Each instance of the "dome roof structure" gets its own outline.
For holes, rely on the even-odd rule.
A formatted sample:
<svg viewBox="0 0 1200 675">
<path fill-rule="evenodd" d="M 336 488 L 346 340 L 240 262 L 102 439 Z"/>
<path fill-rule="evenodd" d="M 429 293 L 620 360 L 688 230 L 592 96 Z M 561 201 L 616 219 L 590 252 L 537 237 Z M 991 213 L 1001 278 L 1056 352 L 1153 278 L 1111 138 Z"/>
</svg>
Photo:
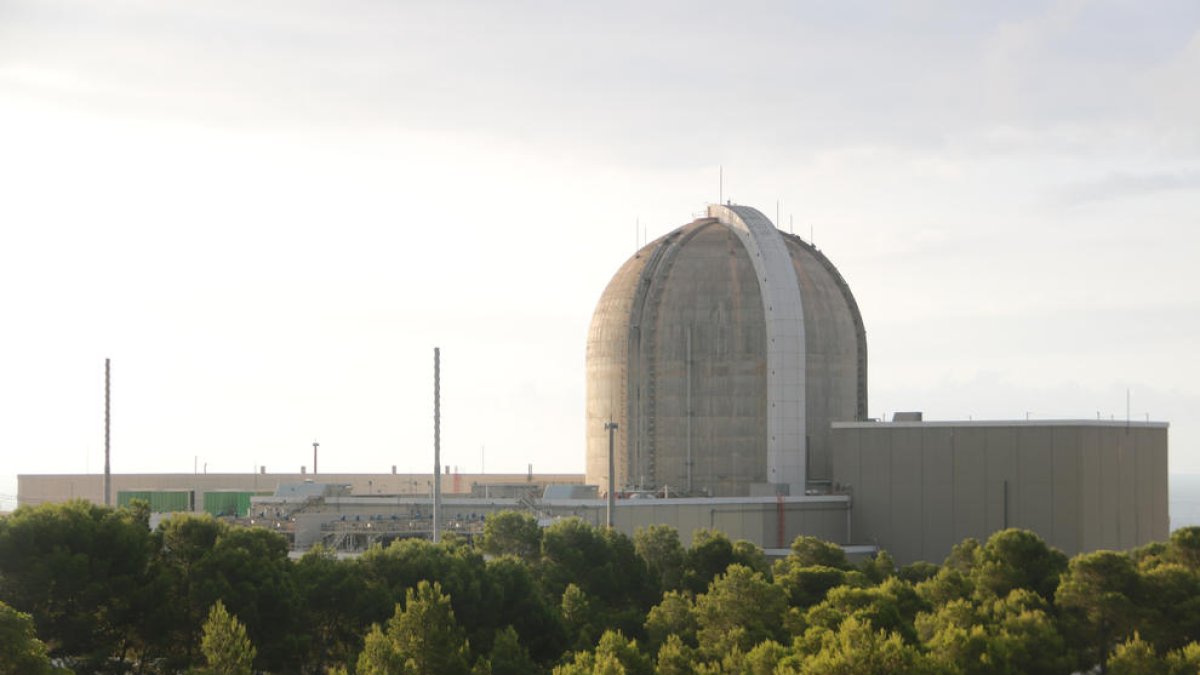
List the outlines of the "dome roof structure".
<svg viewBox="0 0 1200 675">
<path fill-rule="evenodd" d="M 863 321 L 850 289 L 831 262 L 812 245 L 777 229 L 762 213 L 744 205 L 709 205 L 706 216 L 681 227 L 643 247 L 617 271 L 595 308 L 587 344 L 587 482 L 608 488 L 608 421 L 615 421 L 615 482 L 618 491 L 667 489 L 672 494 L 739 496 L 754 494 L 804 494 L 807 487 L 830 480 L 830 422 L 865 419 L 867 356 Z"/>
</svg>

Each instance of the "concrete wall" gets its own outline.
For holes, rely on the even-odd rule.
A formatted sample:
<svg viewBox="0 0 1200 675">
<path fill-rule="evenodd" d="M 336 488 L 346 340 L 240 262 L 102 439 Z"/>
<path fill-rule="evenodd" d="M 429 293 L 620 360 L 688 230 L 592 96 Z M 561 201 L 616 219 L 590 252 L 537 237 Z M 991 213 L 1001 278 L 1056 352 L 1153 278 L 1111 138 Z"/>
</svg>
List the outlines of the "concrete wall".
<svg viewBox="0 0 1200 675">
<path fill-rule="evenodd" d="M 614 445 L 617 456 L 615 483 L 621 487 L 628 485 L 632 460 L 630 452 L 630 430 L 628 410 L 630 400 L 627 373 L 630 343 L 630 327 L 629 323 L 637 285 L 650 256 L 643 250 L 625 262 L 612 279 L 597 304 L 590 325 L 586 356 L 586 482 L 599 486 L 604 493 L 608 477 L 607 459 L 609 435 L 604 426 L 610 420 L 617 422 L 618 427 L 614 434 Z"/>
<path fill-rule="evenodd" d="M 850 498 L 839 495 L 777 498 L 657 499 L 618 499 L 615 526 L 631 536 L 637 528 L 662 523 L 676 528 L 686 546 L 697 528 L 716 528 L 735 540 L 745 539 L 767 549 L 785 549 L 800 534 L 846 544 Z M 427 519 L 431 512 L 427 474 L 319 474 L 317 481 L 352 485 L 352 497 L 331 497 L 316 505 L 302 500 L 287 503 L 262 497 L 252 497 L 250 519 L 264 512 L 270 516 L 262 522 L 294 538 L 298 548 L 307 548 L 322 538 L 322 527 L 345 518 L 365 525 L 369 516 L 409 518 L 415 512 Z M 204 491 L 273 489 L 280 483 L 295 483 L 314 477 L 310 474 L 117 474 L 113 476 L 113 496 L 120 490 L 195 490 L 197 511 L 205 509 L 202 500 Z M 446 521 L 480 522 L 480 516 L 500 510 L 525 508 L 515 499 L 465 498 L 472 483 L 510 485 L 526 480 L 523 474 L 460 474 L 455 485 L 455 475 L 442 475 L 445 494 L 443 513 Z M 103 476 L 89 475 L 24 475 L 18 477 L 21 504 L 33 504 L 79 498 L 102 502 Z M 606 521 L 605 500 L 535 500 L 545 516 L 554 517 L 578 516 L 599 527 Z M 580 483 L 582 476 L 577 474 L 535 474 L 534 483 Z"/>
<path fill-rule="evenodd" d="M 834 487 L 848 492 L 853 498 L 851 536 L 854 542 L 875 543 L 904 563 L 922 559 L 940 563 L 953 545 L 970 536 L 982 540 L 1004 527 L 1028 528 L 1068 555 L 1099 549 L 1126 549 L 1168 537 L 1167 425 L 1162 423 L 1133 423 L 1098 421 L 1021 421 L 1005 422 L 842 423 L 832 425 Z"/>
<path fill-rule="evenodd" d="M 855 300 L 845 282 L 829 260 L 813 246 L 796 236 L 784 235 L 803 298 L 806 359 L 805 377 L 808 448 L 808 479 L 814 481 L 829 481 L 832 477 L 832 457 L 831 422 L 865 420 L 867 413 L 867 362 L 865 329 Z"/>
<path fill-rule="evenodd" d="M 768 412 L 772 402 L 768 385 L 768 336 L 763 295 L 750 254 L 732 229 L 712 218 L 701 218 L 647 245 L 621 267 L 597 303 L 587 342 L 586 481 L 606 490 L 608 437 L 603 425 L 610 419 L 616 422 L 616 484 L 620 489 L 670 486 L 670 490 L 718 496 L 745 496 L 768 479 Z M 804 344 L 793 347 L 805 349 L 804 415 L 807 419 L 808 478 L 828 481 L 831 477 L 829 422 L 860 419 L 866 407 L 866 352 L 861 317 L 847 286 L 824 256 L 797 238 L 781 234 L 803 300 Z"/>
<path fill-rule="evenodd" d="M 846 543 L 847 514 L 849 502 L 844 496 L 822 496 L 789 498 L 621 500 L 614 519 L 618 528 L 632 535 L 636 528 L 657 524 L 667 524 L 678 529 L 685 546 L 690 544 L 693 531 L 704 528 L 716 529 L 727 533 L 733 540 L 746 539 L 765 549 L 787 548 L 796 537 L 802 535 L 814 536 L 838 544 Z"/>
<path fill-rule="evenodd" d="M 725 496 L 747 492 L 744 486 L 766 480 L 765 323 L 757 279 L 744 248 L 731 230 L 710 219 L 698 221 L 651 243 L 623 266 L 610 283 L 597 306 L 589 334 L 587 357 L 587 481 L 606 491 L 608 438 L 603 425 L 610 417 L 619 424 L 616 440 L 616 483 L 619 489 L 668 486 L 679 491 L 689 491 L 689 466 L 691 492 Z"/>
<path fill-rule="evenodd" d="M 628 437 L 633 485 L 668 486 L 680 490 L 688 490 L 688 463 L 690 454 L 693 492 L 703 489 L 714 495 L 735 495 L 743 493 L 741 486 L 764 481 L 767 474 L 766 438 L 765 325 L 762 302 L 754 270 L 742 245 L 730 229 L 714 222 L 694 227 L 680 236 L 680 243 L 669 248 L 647 284 L 642 311 L 633 318 L 640 337 L 632 343 L 629 363 L 631 395 L 637 397 L 626 413 L 632 433 Z"/>
<path fill-rule="evenodd" d="M 300 483 L 307 479 L 322 482 L 350 485 L 352 494 L 403 494 L 424 495 L 431 491 L 431 474 L 368 474 L 322 473 L 318 475 L 293 473 L 241 474 L 213 474 L 113 474 L 112 479 L 112 501 L 115 506 L 118 491 L 147 490 L 194 490 L 196 511 L 204 511 L 203 493 L 207 491 L 230 490 L 255 492 L 267 490 L 273 491 L 282 483 Z M 18 501 L 20 505 L 67 501 L 74 498 L 86 499 L 95 503 L 103 503 L 103 474 L 73 474 L 53 475 L 18 475 Z M 581 483 L 584 477 L 579 474 L 534 474 L 531 482 L 527 474 L 442 474 L 442 491 L 447 494 L 469 494 L 473 484 L 492 484 L 501 485 L 530 482 L 541 485 L 563 483 Z"/>
<path fill-rule="evenodd" d="M 669 525 L 677 530 L 685 547 L 690 545 L 694 531 L 704 528 L 721 530 L 733 540 L 745 539 L 765 549 L 786 549 L 797 536 L 808 535 L 841 544 L 847 541 L 849 499 L 843 495 L 776 498 L 656 499 L 618 499 L 614 520 L 617 529 L 631 536 L 640 528 L 658 524 Z M 429 526 L 430 502 L 425 499 L 402 499 L 343 497 L 326 499 L 320 506 L 306 506 L 295 514 L 291 525 L 283 523 L 284 528 L 294 528 L 296 548 L 308 548 L 329 533 L 331 526 L 363 530 L 370 517 L 390 518 L 395 514 L 405 521 L 420 513 L 414 532 L 427 533 Z M 452 532 L 461 527 L 482 527 L 482 516 L 504 510 L 524 510 L 516 500 L 455 498 L 443 501 L 443 531 Z M 606 504 L 604 500 L 546 500 L 537 502 L 540 517 L 547 518 L 576 516 L 598 527 L 606 522 Z M 252 511 L 275 512 L 275 507 L 266 500 L 255 500 Z M 286 513 L 282 520 L 287 521 L 294 514 Z M 387 524 L 376 522 L 373 530 Z"/>
</svg>

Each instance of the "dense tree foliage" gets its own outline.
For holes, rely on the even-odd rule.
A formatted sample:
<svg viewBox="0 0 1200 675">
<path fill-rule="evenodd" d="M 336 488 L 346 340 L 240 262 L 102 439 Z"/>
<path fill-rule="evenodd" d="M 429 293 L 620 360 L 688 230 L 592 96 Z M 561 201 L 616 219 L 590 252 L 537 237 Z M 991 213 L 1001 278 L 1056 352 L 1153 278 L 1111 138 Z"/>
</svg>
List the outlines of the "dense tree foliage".
<svg viewBox="0 0 1200 675">
<path fill-rule="evenodd" d="M 142 597 L 140 591 L 149 557 L 148 512 L 144 509 L 111 510 L 82 501 L 74 501 L 64 504 L 50 504 L 35 508 L 22 508 L 0 521 L 0 598 L 19 611 L 31 615 L 52 656 L 60 655 L 74 667 L 84 671 L 100 667 L 111 657 L 124 658 L 135 652 Z"/>
<path fill-rule="evenodd" d="M 745 652 L 764 640 L 781 637 L 782 617 L 786 604 L 786 593 L 778 586 L 771 583 L 760 573 L 740 564 L 734 563 L 710 584 L 707 592 L 697 597 L 693 611 L 696 617 L 697 637 L 702 653 L 716 657 L 735 649 Z"/>
<path fill-rule="evenodd" d="M 407 589 L 404 607 L 398 605 L 385 633 L 375 624 L 366 639 L 366 647 L 358 659 L 357 672 L 367 674 L 410 673 L 414 675 L 464 675 L 469 672 L 468 659 L 468 644 L 456 620 L 449 598 L 442 591 L 440 584 L 421 580 L 415 589 Z"/>
<path fill-rule="evenodd" d="M 668 591 L 680 588 L 683 579 L 686 551 L 682 545 L 677 530 L 667 525 L 654 525 L 644 528 L 637 528 L 634 535 L 635 551 L 646 563 L 649 573 L 662 589 Z"/>
<path fill-rule="evenodd" d="M 248 637 L 244 625 L 234 616 L 227 611 L 222 602 L 218 600 L 212 607 L 203 628 L 201 647 L 209 672 L 222 675 L 250 675 L 257 652 Z"/>
<path fill-rule="evenodd" d="M 484 525 L 484 530 L 479 542 L 479 547 L 484 553 L 495 556 L 512 555 L 531 562 L 540 554 L 542 535 L 536 519 L 528 514 L 509 511 L 497 514 L 487 520 Z"/>
<path fill-rule="evenodd" d="M 527 648 L 521 644 L 519 634 L 511 625 L 496 633 L 487 667 L 493 675 L 523 675 L 537 671 L 538 669 Z"/>
<path fill-rule="evenodd" d="M 45 645 L 36 635 L 31 616 L 17 611 L 0 601 L 0 675 L 47 675 L 56 672 L 52 665 Z"/>
<path fill-rule="evenodd" d="M 175 515 L 150 532 L 145 505 L 115 510 L 73 502 L 22 509 L 0 520 L 0 673 L 107 672 L 456 673 L 641 673 L 688 674 L 728 673 L 1062 673 L 1104 669 L 1112 673 L 1194 673 L 1200 671 L 1200 527 L 1177 530 L 1170 539 L 1126 552 L 1100 551 L 1067 558 L 1029 531 L 1007 530 L 956 545 L 945 560 L 898 567 L 886 552 L 852 562 L 838 546 L 809 537 L 797 537 L 787 557 L 769 563 L 759 548 L 712 530 L 697 530 L 685 547 L 678 532 L 661 525 L 638 530 L 632 538 L 567 518 L 543 528 L 527 514 L 507 513 L 491 516 L 477 542 L 451 537 L 439 544 L 412 538 L 344 560 L 319 547 L 292 561 L 282 538 L 267 530 L 236 527 L 204 515 Z"/>
</svg>

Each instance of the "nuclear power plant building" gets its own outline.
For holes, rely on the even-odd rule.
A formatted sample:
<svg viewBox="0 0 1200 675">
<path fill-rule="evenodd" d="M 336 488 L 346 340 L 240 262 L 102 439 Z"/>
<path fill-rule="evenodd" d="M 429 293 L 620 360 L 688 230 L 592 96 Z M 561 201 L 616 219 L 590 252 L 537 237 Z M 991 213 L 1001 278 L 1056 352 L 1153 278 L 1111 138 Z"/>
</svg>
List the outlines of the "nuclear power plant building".
<svg viewBox="0 0 1200 675">
<path fill-rule="evenodd" d="M 640 496 L 741 499 L 745 505 L 774 496 L 779 506 L 773 522 L 757 528 L 763 547 L 785 546 L 792 533 L 789 512 L 813 512 L 818 497 L 837 497 L 848 515 L 844 542 L 887 548 L 901 561 L 942 559 L 956 542 L 1010 527 L 1029 528 L 1068 554 L 1100 548 L 1129 548 L 1168 536 L 1166 423 L 1097 420 L 923 421 L 920 414 L 897 415 L 892 422 L 867 419 L 867 344 L 863 318 L 848 284 L 831 261 L 810 243 L 778 230 L 762 213 L 748 206 L 710 205 L 705 215 L 643 247 L 619 269 L 603 293 L 594 312 L 587 343 L 587 481 L 604 493 L 608 476 L 608 424 L 613 422 L 614 489 L 627 498 Z"/>
<path fill-rule="evenodd" d="M 1167 423 L 1100 420 L 927 421 L 915 412 L 880 421 L 868 418 L 867 339 L 863 316 L 846 280 L 830 260 L 810 243 L 778 229 L 759 211 L 742 205 L 716 204 L 702 216 L 647 244 L 617 270 L 595 307 L 586 342 L 585 475 L 458 475 L 334 474 L 156 475 L 113 477 L 118 500 L 138 498 L 184 510 L 207 510 L 278 530 L 300 551 L 317 543 L 350 552 L 398 538 L 431 535 L 434 480 L 444 494 L 442 527 L 469 536 L 480 531 L 488 515 L 507 508 L 530 511 L 543 523 L 574 515 L 601 527 L 608 521 L 607 496 L 615 495 L 612 524 L 625 533 L 660 522 L 677 528 L 686 546 L 697 528 L 717 529 L 783 556 L 797 535 L 819 536 L 860 554 L 886 548 L 900 564 L 921 560 L 940 562 L 956 542 L 1010 527 L 1028 528 L 1068 555 L 1103 548 L 1130 548 L 1168 537 Z M 103 494 L 101 476 L 19 476 L 19 499 L 29 503 Z"/>
<path fill-rule="evenodd" d="M 746 206 L 712 205 L 704 216 L 645 246 L 621 267 L 602 295 L 593 317 L 587 342 L 587 481 L 599 486 L 607 476 L 607 420 L 616 421 L 616 483 L 623 491 L 664 491 L 693 496 L 803 495 L 807 485 L 831 483 L 831 422 L 867 418 L 867 346 L 862 318 L 850 289 L 831 262 L 812 245 L 776 229 L 759 211 Z"/>
</svg>

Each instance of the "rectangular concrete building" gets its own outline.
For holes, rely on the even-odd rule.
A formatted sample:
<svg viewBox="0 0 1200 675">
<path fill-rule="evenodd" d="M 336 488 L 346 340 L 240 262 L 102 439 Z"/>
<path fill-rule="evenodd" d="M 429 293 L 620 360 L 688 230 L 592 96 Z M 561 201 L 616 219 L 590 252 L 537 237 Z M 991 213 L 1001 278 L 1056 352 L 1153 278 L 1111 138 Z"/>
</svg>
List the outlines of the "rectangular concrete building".
<svg viewBox="0 0 1200 675">
<path fill-rule="evenodd" d="M 1076 421 L 922 422 L 853 422 L 833 424 L 833 490 L 851 495 L 851 541 L 885 548 L 902 564 L 920 560 L 940 563 L 955 544 L 969 537 L 981 540 L 1006 527 L 1028 528 L 1067 555 L 1101 549 L 1123 550 L 1165 538 L 1169 535 L 1167 458 L 1168 426 L 1165 422 Z"/>
<path fill-rule="evenodd" d="M 340 550 L 357 550 L 372 542 L 411 536 L 430 536 L 432 477 L 428 474 L 113 474 L 112 481 L 113 502 L 130 493 L 164 495 L 197 511 L 209 510 L 206 500 L 213 495 L 228 497 L 231 490 L 248 497 L 249 508 L 237 522 L 274 529 L 289 539 L 300 552 L 319 542 Z M 631 536 L 638 528 L 662 523 L 676 528 L 686 546 L 697 529 L 708 528 L 724 531 L 732 540 L 746 539 L 777 555 L 784 555 L 794 538 L 804 534 L 840 544 L 847 544 L 850 498 L 843 494 L 787 497 L 695 498 L 634 498 L 618 500 L 614 518 L 617 529 Z M 606 521 L 606 500 L 591 498 L 554 498 L 552 494 L 577 492 L 584 477 L 578 474 L 442 474 L 443 524 L 446 532 L 470 533 L 480 529 L 486 516 L 502 510 L 534 511 L 543 522 L 576 515 L 599 527 Z M 19 475 L 19 503 L 30 505 L 78 498 L 103 503 L 103 476 L 95 474 L 71 475 Z M 297 487 L 325 488 L 333 485 L 345 489 L 340 495 L 324 494 L 317 500 Z M 572 489 L 564 490 L 543 490 L 554 485 Z"/>
<path fill-rule="evenodd" d="M 205 511 L 204 494 L 213 491 L 244 491 L 256 494 L 273 493 L 282 485 L 297 484 L 311 481 L 346 485 L 351 493 L 358 495 L 431 495 L 433 476 L 429 473 L 417 474 L 395 473 L 264 473 L 112 474 L 111 500 L 116 506 L 119 492 L 140 491 L 192 491 L 194 510 Z M 85 499 L 98 504 L 104 504 L 103 474 L 31 474 L 18 476 L 18 501 L 20 505 L 35 505 L 48 502 L 62 502 L 71 499 Z M 493 485 L 510 488 L 515 485 L 526 484 L 541 488 L 552 484 L 576 484 L 582 482 L 583 474 L 471 474 L 447 473 L 440 475 L 442 492 L 446 494 L 470 494 L 481 487 Z"/>
<path fill-rule="evenodd" d="M 850 499 L 843 495 L 815 495 L 800 497 L 621 499 L 615 504 L 614 527 L 632 537 L 638 528 L 665 524 L 676 529 L 684 546 L 690 546 L 695 530 L 712 529 L 724 532 L 733 540 L 746 539 L 773 555 L 785 555 L 794 538 L 805 535 L 840 544 L 846 541 Z M 255 498 L 252 510 L 264 509 L 269 513 L 284 513 L 281 519 L 267 519 L 284 533 L 294 535 L 294 547 L 302 551 L 320 542 L 338 551 L 397 536 L 424 536 L 429 535 L 431 507 L 429 499 L 344 496 L 324 498 L 319 505 L 308 505 L 291 515 L 288 505 L 271 498 Z M 606 523 L 606 501 L 598 499 L 542 499 L 528 502 L 512 499 L 448 498 L 443 501 L 443 532 L 478 533 L 486 517 L 503 510 L 532 511 L 544 525 L 558 518 L 577 517 L 599 528 Z"/>
</svg>

